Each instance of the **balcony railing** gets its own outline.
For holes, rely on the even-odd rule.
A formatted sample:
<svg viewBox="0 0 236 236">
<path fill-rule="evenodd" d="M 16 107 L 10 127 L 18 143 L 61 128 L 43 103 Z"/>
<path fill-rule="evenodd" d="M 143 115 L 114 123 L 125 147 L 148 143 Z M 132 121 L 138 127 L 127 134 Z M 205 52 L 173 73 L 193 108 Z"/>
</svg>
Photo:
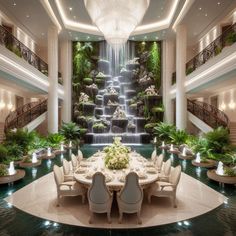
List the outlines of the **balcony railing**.
<svg viewBox="0 0 236 236">
<path fill-rule="evenodd" d="M 186 75 L 188 75 L 204 64 L 210 59 L 216 56 L 221 53 L 222 49 L 227 46 L 229 46 L 236 42 L 236 23 L 234 23 L 234 24 L 230 26 L 217 38 L 212 42 L 204 49 L 189 61 L 186 64 Z M 172 85 L 175 84 L 176 80 L 172 79 Z M 175 71 L 172 76 L 174 78 L 176 77 Z"/>
<path fill-rule="evenodd" d="M 22 58 L 26 61 L 31 65 L 33 66 L 42 73 L 48 76 L 48 64 L 44 61 L 37 55 L 21 42 L 12 34 L 6 29 L 2 26 L 0 24 L 0 44 L 5 46 L 8 49 L 14 53 L 21 58 Z M 62 80 L 60 72 L 58 74 L 58 81 L 61 85 L 62 84 Z"/>
<path fill-rule="evenodd" d="M 5 133 L 9 130 L 16 128 L 22 128 L 38 117 L 42 114 L 47 111 L 47 100 L 43 100 L 45 101 L 35 102 L 33 102 L 26 104 L 21 107 L 20 107 L 14 111 L 10 112 L 5 121 L 5 125 L 4 130 Z"/>
<path fill-rule="evenodd" d="M 187 108 L 189 112 L 190 112 L 204 122 L 214 129 L 220 126 L 227 128 L 229 127 L 229 120 L 227 116 L 224 112 L 213 106 L 209 104 L 203 102 L 197 101 L 187 100 Z"/>
</svg>

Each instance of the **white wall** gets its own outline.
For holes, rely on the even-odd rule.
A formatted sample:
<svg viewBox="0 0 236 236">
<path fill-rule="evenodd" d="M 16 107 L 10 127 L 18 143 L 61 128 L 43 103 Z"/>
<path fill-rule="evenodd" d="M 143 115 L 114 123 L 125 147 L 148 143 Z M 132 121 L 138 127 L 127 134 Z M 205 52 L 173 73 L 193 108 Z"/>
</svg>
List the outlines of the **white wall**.
<svg viewBox="0 0 236 236">
<path fill-rule="evenodd" d="M 236 88 L 231 88 L 233 89 L 226 90 L 218 94 L 218 99 L 219 109 L 225 112 L 231 122 L 236 122 Z"/>
</svg>

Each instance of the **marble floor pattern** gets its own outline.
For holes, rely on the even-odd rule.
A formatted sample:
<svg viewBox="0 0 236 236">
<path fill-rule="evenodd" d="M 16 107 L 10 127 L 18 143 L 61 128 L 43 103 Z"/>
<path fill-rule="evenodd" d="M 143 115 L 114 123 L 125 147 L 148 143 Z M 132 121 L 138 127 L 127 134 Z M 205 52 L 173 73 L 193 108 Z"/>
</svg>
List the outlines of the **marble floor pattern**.
<svg viewBox="0 0 236 236">
<path fill-rule="evenodd" d="M 150 227 L 186 220 L 208 212 L 222 204 L 227 199 L 223 195 L 217 192 L 206 185 L 186 174 L 182 173 L 179 185 L 177 191 L 177 199 L 178 207 L 173 209 L 170 199 L 153 197 L 151 204 L 148 204 L 145 196 L 141 214 L 142 224 L 138 226 L 136 214 L 124 214 L 123 220 L 122 224 L 118 224 L 118 211 L 115 201 L 112 207 L 112 224 L 107 224 L 106 214 L 95 214 L 94 223 L 90 224 L 88 223 L 89 217 L 89 211 L 88 202 L 82 205 L 80 197 L 68 197 L 64 198 L 60 207 L 56 207 L 56 186 L 54 180 L 53 173 L 51 172 L 19 190 L 14 193 L 5 199 L 9 203 L 21 210 L 38 217 L 51 221 L 78 226 L 102 228 L 127 228 Z"/>
</svg>

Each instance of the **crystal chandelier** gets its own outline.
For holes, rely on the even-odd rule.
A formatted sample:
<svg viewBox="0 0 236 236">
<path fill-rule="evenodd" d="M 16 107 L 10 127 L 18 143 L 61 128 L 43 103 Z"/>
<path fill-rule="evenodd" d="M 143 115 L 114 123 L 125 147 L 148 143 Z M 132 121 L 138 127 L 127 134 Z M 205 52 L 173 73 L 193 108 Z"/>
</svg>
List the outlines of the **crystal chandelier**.
<svg viewBox="0 0 236 236">
<path fill-rule="evenodd" d="M 131 34 L 141 21 L 149 5 L 150 0 L 84 0 L 85 6 L 93 22 L 103 34 L 107 42 L 114 48 L 120 47 L 121 45 L 125 44 Z"/>
</svg>

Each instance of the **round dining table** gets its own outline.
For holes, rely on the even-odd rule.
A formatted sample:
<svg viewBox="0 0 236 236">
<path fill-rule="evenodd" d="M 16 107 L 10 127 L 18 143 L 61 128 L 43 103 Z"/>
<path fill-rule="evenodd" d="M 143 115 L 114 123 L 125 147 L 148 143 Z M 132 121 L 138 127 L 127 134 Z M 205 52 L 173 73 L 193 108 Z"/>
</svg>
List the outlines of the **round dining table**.
<svg viewBox="0 0 236 236">
<path fill-rule="evenodd" d="M 125 183 L 125 179 L 126 175 L 130 172 L 136 172 L 139 177 L 139 184 L 144 188 L 148 187 L 153 182 L 157 181 L 158 177 L 158 172 L 153 162 L 149 161 L 138 153 L 134 152 L 129 153 L 129 163 L 126 168 L 119 170 L 114 170 L 108 169 L 105 165 L 105 157 L 106 153 L 98 151 L 97 153 L 86 159 L 82 161 L 77 169 L 74 173 L 74 177 L 76 181 L 88 187 L 92 184 L 92 178 L 95 172 L 102 172 L 105 176 L 106 184 L 110 190 L 119 191 L 123 187 Z"/>
</svg>

